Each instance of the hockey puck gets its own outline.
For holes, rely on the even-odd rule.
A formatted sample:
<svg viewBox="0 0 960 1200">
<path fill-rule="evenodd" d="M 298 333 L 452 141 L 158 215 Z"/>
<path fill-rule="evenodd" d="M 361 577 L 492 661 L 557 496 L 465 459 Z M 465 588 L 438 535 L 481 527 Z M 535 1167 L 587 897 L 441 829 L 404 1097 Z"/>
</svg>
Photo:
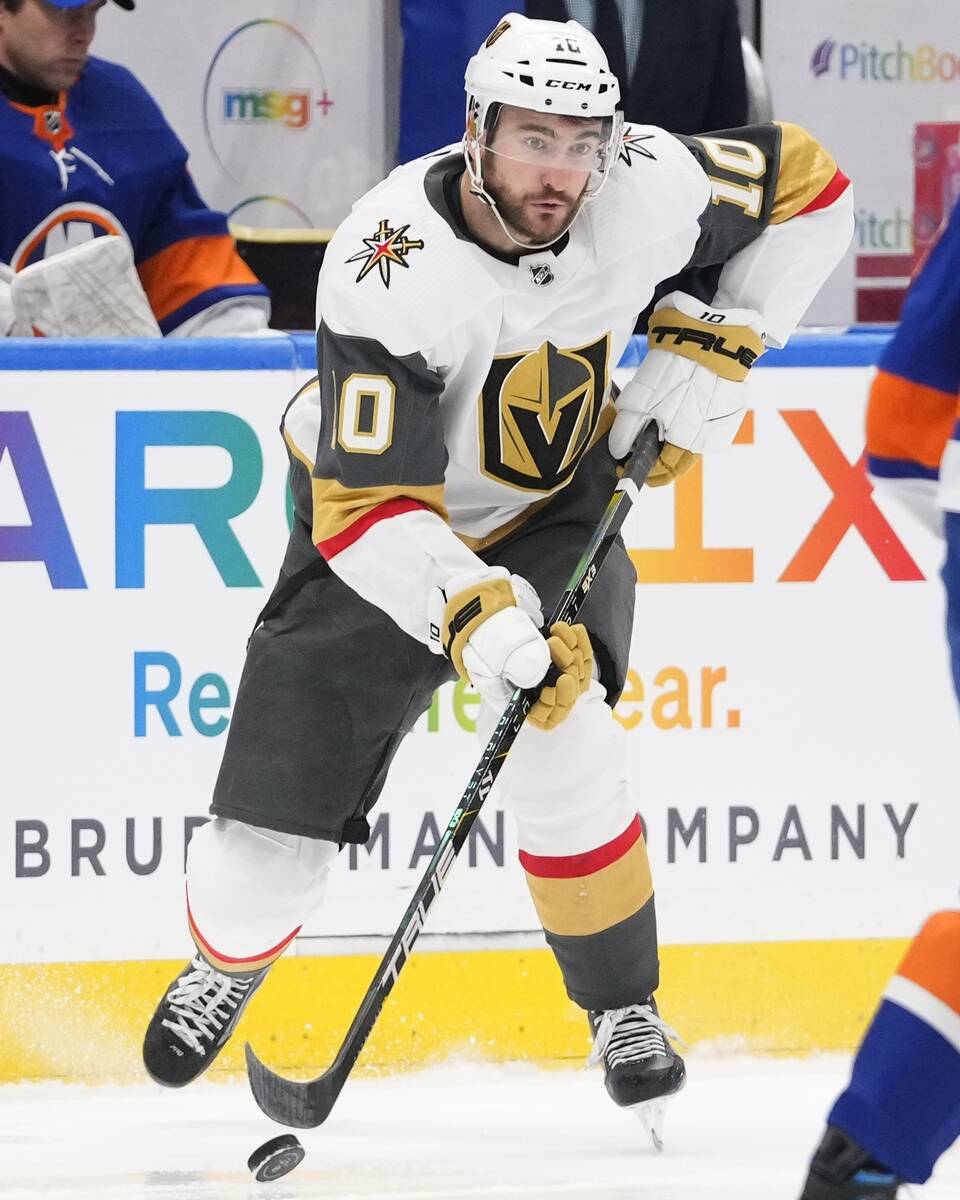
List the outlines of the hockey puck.
<svg viewBox="0 0 960 1200">
<path fill-rule="evenodd" d="M 264 1143 L 249 1157 L 247 1165 L 258 1182 L 268 1182 L 276 1180 L 286 1175 L 297 1167 L 305 1156 L 305 1149 L 294 1135 L 286 1134 L 274 1138 Z"/>
</svg>

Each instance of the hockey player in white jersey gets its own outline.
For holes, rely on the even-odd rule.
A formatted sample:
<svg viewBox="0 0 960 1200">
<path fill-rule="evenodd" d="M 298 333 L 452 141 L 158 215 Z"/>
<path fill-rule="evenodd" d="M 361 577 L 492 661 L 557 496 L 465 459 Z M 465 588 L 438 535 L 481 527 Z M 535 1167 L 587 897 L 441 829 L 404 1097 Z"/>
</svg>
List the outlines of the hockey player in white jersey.
<svg viewBox="0 0 960 1200">
<path fill-rule="evenodd" d="M 851 188 L 827 151 L 797 126 L 771 124 L 680 140 L 654 127 L 622 127 L 618 86 L 594 37 L 582 27 L 507 15 L 468 64 L 465 141 L 402 167 L 358 201 L 327 249 L 318 291 L 318 378 L 301 389 L 284 416 L 297 514 L 280 579 L 251 639 L 208 824 L 192 839 L 187 870 L 188 922 L 198 952 L 163 996 L 144 1041 L 145 1066 L 161 1084 L 183 1085 L 210 1065 L 267 969 L 322 900 L 325 877 L 340 847 L 368 839 L 368 819 L 397 746 L 441 683 L 460 674 L 484 699 L 480 729 L 486 735 L 515 687 L 536 687 L 552 662 L 562 674 L 557 686 L 544 689 L 498 780 L 499 799 L 512 811 L 530 893 L 570 997 L 587 1012 L 609 1093 L 623 1107 L 658 1105 L 684 1083 L 684 1065 L 657 1010 L 658 960 L 653 883 L 625 760 L 624 732 L 610 714 L 625 681 L 636 577 L 622 543 L 614 547 L 591 589 L 579 626 L 540 629 L 610 496 L 617 468 L 645 421 L 657 420 L 665 445 L 649 482 L 662 485 L 733 440 L 746 407 L 746 375 L 767 346 L 782 346 L 849 242 L 853 227 Z M 610 378 L 640 315 L 653 301 L 647 358 L 618 397 Z"/>
</svg>

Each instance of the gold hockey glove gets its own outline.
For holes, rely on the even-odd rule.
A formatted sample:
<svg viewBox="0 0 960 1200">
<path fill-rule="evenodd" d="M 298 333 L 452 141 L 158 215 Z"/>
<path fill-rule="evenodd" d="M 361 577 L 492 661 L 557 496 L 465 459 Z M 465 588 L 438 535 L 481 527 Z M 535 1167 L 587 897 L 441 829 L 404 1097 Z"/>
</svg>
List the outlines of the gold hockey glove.
<svg viewBox="0 0 960 1200">
<path fill-rule="evenodd" d="M 663 447 L 659 456 L 645 481 L 648 486 L 655 487 L 663 486 L 671 483 L 691 469 L 700 457 L 700 455 L 667 442 Z"/>
<path fill-rule="evenodd" d="M 566 719 L 577 700 L 589 687 L 593 669 L 593 651 L 587 630 L 583 624 L 570 625 L 566 622 L 557 622 L 551 628 L 547 641 L 552 663 L 559 673 L 556 683 L 542 687 L 539 697 L 528 713 L 528 720 L 543 730 L 553 729 Z"/>
</svg>

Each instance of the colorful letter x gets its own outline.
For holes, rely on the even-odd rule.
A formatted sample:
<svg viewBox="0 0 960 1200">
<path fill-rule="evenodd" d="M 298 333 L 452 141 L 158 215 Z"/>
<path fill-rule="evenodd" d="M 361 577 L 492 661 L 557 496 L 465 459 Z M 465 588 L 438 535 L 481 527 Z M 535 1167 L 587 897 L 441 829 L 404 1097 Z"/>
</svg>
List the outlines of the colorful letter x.
<svg viewBox="0 0 960 1200">
<path fill-rule="evenodd" d="M 924 580 L 924 576 L 872 499 L 872 487 L 866 476 L 863 453 L 855 463 L 849 463 L 815 411 L 782 411 L 781 415 L 833 493 L 831 501 L 779 578 L 783 582 L 807 582 L 816 580 L 848 530 L 855 527 L 890 579 L 895 581 Z"/>
</svg>

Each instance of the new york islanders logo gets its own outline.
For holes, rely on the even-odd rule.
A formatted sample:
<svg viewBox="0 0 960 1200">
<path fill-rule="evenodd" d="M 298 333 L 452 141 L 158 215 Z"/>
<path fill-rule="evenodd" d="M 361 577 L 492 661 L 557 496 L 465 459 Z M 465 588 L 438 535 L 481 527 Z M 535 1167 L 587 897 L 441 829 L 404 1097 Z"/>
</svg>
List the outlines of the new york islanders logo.
<svg viewBox="0 0 960 1200">
<path fill-rule="evenodd" d="M 345 263 L 362 262 L 363 264 L 356 278 L 357 284 L 376 267 L 385 287 L 389 289 L 391 265 L 395 265 L 404 268 L 409 268 L 407 257 L 412 250 L 424 248 L 424 240 L 406 237 L 410 225 L 406 224 L 396 229 L 392 228 L 388 219 L 381 219 L 376 231 L 372 236 L 363 239 L 365 248 L 347 259 Z"/>
<path fill-rule="evenodd" d="M 10 264 L 14 271 L 19 271 L 32 264 L 97 237 L 113 235 L 127 238 L 127 234 L 117 216 L 105 208 L 83 201 L 61 206 L 50 213 L 25 236 L 13 253 Z"/>
</svg>

